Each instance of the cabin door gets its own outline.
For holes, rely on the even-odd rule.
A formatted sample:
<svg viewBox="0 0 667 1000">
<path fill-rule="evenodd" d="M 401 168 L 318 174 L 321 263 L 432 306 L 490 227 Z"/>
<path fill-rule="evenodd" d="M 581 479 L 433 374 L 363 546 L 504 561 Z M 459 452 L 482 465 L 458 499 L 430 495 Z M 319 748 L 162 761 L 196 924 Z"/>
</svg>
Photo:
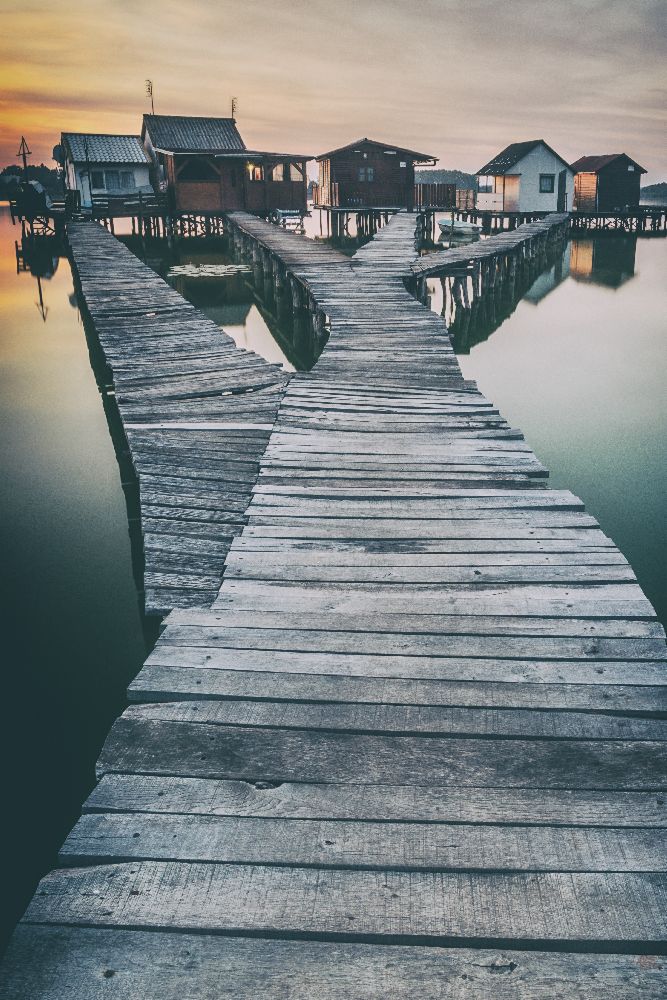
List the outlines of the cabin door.
<svg viewBox="0 0 667 1000">
<path fill-rule="evenodd" d="M 89 208 L 92 204 L 91 189 L 90 184 L 89 171 L 83 171 L 79 174 L 81 189 L 81 205 Z"/>
<path fill-rule="evenodd" d="M 503 211 L 508 212 L 519 212 L 520 184 L 520 175 L 506 175 L 503 179 L 503 190 L 504 194 L 503 203 Z"/>
<path fill-rule="evenodd" d="M 560 170 L 558 177 L 557 205 L 556 212 L 563 212 L 567 210 L 566 179 L 566 170 Z"/>
</svg>

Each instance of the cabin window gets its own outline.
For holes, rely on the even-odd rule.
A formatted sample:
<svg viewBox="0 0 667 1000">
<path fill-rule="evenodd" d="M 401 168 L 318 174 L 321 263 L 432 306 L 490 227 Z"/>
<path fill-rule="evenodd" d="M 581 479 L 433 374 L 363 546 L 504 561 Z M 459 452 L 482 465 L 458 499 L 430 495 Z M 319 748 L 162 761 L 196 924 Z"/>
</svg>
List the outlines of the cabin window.
<svg viewBox="0 0 667 1000">
<path fill-rule="evenodd" d="M 272 180 L 275 182 L 282 182 L 284 179 L 284 164 L 280 163 L 274 166 L 272 170 Z"/>
<path fill-rule="evenodd" d="M 119 171 L 115 170 L 108 171 L 105 171 L 106 189 L 109 191 L 119 191 L 121 188 Z"/>
<path fill-rule="evenodd" d="M 250 181 L 263 181 L 264 177 L 264 170 L 262 164 L 256 164 L 248 163 L 247 167 L 248 175 Z"/>
<path fill-rule="evenodd" d="M 178 173 L 177 178 L 178 181 L 194 182 L 213 181 L 219 180 L 219 176 L 211 163 L 202 158 L 192 158 L 187 160 Z"/>
<path fill-rule="evenodd" d="M 358 180 L 361 182 L 370 182 L 374 181 L 374 167 L 360 167 L 358 174 Z"/>
<path fill-rule="evenodd" d="M 134 171 L 121 171 L 120 176 L 121 186 L 123 190 L 128 191 L 135 190 L 136 186 L 135 184 Z"/>
<path fill-rule="evenodd" d="M 555 174 L 540 174 L 539 181 L 539 193 L 554 193 L 555 187 Z"/>
<path fill-rule="evenodd" d="M 290 180 L 293 182 L 299 182 L 303 180 L 303 174 L 301 168 L 296 164 L 290 164 Z"/>
<path fill-rule="evenodd" d="M 479 193 L 494 193 L 494 182 L 495 178 L 492 176 L 480 176 L 478 179 L 478 189 Z"/>
<path fill-rule="evenodd" d="M 104 175 L 103 171 L 93 170 L 91 173 L 92 184 L 92 188 L 99 190 L 104 189 L 105 186 L 104 181 Z"/>
</svg>

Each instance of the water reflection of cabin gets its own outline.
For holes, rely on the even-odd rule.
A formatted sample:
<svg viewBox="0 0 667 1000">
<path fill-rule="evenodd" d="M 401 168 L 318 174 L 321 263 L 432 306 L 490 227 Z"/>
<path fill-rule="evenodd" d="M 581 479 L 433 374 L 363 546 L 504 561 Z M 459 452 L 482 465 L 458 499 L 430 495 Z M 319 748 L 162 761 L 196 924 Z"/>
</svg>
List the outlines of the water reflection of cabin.
<svg viewBox="0 0 667 1000">
<path fill-rule="evenodd" d="M 575 174 L 574 209 L 583 212 L 613 212 L 629 208 L 637 208 L 640 200 L 640 178 L 647 171 L 625 154 L 609 154 L 605 155 L 584 156 L 571 165 Z"/>
<path fill-rule="evenodd" d="M 615 236 L 612 240 L 606 236 L 587 239 L 575 238 L 571 244 L 570 274 L 576 281 L 597 284 L 616 289 L 634 276 L 637 237 L 633 235 Z"/>
<path fill-rule="evenodd" d="M 154 165 L 155 185 L 167 194 L 169 206 L 174 212 L 215 212 L 239 209 L 266 216 L 277 209 L 306 212 L 306 162 L 311 156 L 248 150 L 232 118 L 144 115 L 142 133 L 144 146 Z"/>
<path fill-rule="evenodd" d="M 558 255 L 552 265 L 541 272 L 523 295 L 523 300 L 533 305 L 537 305 L 569 276 L 571 263 L 570 244 L 568 243 Z"/>
<path fill-rule="evenodd" d="M 436 165 L 437 157 L 398 146 L 363 138 L 347 145 L 320 155 L 317 159 L 319 166 L 319 180 L 314 190 L 314 204 L 324 208 L 402 208 L 412 210 L 414 203 L 415 163 Z"/>
</svg>

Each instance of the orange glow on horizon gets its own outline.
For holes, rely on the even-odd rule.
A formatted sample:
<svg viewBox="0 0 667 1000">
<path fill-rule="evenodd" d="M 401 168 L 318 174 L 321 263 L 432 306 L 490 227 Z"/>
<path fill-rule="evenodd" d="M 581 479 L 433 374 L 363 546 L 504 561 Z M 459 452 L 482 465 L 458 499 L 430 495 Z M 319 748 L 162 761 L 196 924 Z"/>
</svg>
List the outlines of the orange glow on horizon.
<svg viewBox="0 0 667 1000">
<path fill-rule="evenodd" d="M 145 0 L 139 7 L 122 0 L 73 0 L 68 4 L 29 0 L 20 5 L 12 0 L 4 8 L 0 56 L 0 165 L 15 163 L 20 136 L 25 133 L 33 153 L 31 162 L 52 165 L 51 151 L 63 130 L 140 133 L 142 114 L 151 108 L 145 93 L 145 78 L 154 80 L 157 113 L 229 115 L 232 94 L 239 97 L 238 126 L 248 146 L 315 154 L 364 135 L 435 151 L 442 167 L 474 171 L 508 142 L 542 136 L 568 160 L 587 153 L 626 151 L 650 170 L 644 183 L 667 178 L 661 85 L 665 76 L 659 25 L 660 0 L 646 0 L 641 6 L 610 0 L 603 16 L 591 0 L 567 0 L 552 6 L 517 0 L 510 6 L 469 0 L 388 0 L 363 4 L 342 0 L 334 7 L 324 0 L 226 0 L 221 7 L 205 0 Z"/>
</svg>

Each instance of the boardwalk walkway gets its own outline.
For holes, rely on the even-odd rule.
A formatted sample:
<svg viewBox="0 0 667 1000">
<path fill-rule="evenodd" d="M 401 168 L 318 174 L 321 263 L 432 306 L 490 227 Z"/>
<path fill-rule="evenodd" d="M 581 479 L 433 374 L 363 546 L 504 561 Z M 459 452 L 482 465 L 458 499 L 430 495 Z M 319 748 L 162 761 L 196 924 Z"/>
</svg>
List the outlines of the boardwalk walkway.
<svg viewBox="0 0 667 1000">
<path fill-rule="evenodd" d="M 566 213 L 553 213 L 538 221 L 523 224 L 512 231 L 498 233 L 486 240 L 448 249 L 438 253 L 424 255 L 410 262 L 410 271 L 417 277 L 427 277 L 463 265 L 470 265 L 487 260 L 495 256 L 514 253 L 534 254 L 541 249 L 541 245 L 549 239 L 562 237 L 570 228 L 570 215 Z"/>
<path fill-rule="evenodd" d="M 104 228 L 96 224 L 82 223 L 68 226 L 68 238 L 82 302 L 92 322 L 109 370 L 109 377 L 139 483 L 145 560 L 144 583 L 146 613 L 163 614 L 174 608 L 209 604 L 217 592 L 229 543 L 241 529 L 249 497 L 287 379 L 279 367 L 250 352 L 237 348 L 233 340 L 191 305 Z"/>
<path fill-rule="evenodd" d="M 665 884 L 665 636 L 627 563 L 573 494 L 548 488 L 543 469 L 523 439 L 461 373 L 438 319 L 406 293 L 401 278 L 413 220 L 399 215 L 354 260 L 309 267 L 310 244 L 250 217 L 235 216 L 232 223 L 302 274 L 329 318 L 331 337 L 314 371 L 291 378 L 263 456 L 244 528 L 231 544 L 222 585 L 211 608 L 175 610 L 130 692 L 133 703 L 113 727 L 98 762 L 99 782 L 60 853 L 60 866 L 44 878 L 12 942 L 4 986 L 8 996 L 38 1000 L 70 998 L 374 998 L 597 998 L 629 1000 L 664 997 Z"/>
</svg>

